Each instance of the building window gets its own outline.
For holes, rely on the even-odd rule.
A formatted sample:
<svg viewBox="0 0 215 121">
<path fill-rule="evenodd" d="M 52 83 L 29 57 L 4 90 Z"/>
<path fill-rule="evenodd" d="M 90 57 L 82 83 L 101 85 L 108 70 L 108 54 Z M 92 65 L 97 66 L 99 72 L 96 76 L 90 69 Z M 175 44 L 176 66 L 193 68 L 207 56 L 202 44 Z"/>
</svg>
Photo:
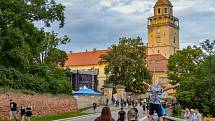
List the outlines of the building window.
<svg viewBox="0 0 215 121">
<path fill-rule="evenodd" d="M 159 49 L 158 52 L 159 54 Z"/>
<path fill-rule="evenodd" d="M 162 13 L 161 12 L 161 9 L 159 7 L 158 9 L 158 14 Z"/>
<path fill-rule="evenodd" d="M 172 9 L 170 7 L 170 15 L 172 13 Z"/>
<path fill-rule="evenodd" d="M 173 41 L 174 44 L 176 42 L 176 38 L 174 36 Z"/>
<path fill-rule="evenodd" d="M 165 9 L 165 13 L 167 14 L 168 13 L 168 9 L 166 7 Z"/>
</svg>

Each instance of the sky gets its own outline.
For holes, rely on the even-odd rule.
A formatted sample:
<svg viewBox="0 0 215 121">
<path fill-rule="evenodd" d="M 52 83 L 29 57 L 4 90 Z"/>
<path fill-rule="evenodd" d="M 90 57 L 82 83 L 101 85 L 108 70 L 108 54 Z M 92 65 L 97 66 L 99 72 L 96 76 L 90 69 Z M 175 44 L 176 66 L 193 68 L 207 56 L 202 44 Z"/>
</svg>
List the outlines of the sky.
<svg viewBox="0 0 215 121">
<path fill-rule="evenodd" d="M 65 10 L 65 26 L 59 30 L 57 23 L 53 24 L 51 28 L 47 28 L 47 31 L 51 31 L 53 30 L 61 36 L 66 35 L 71 38 L 71 42 L 65 45 L 60 45 L 59 48 L 64 50 L 68 52 L 71 51 L 77 52 L 89 50 L 93 50 L 94 47 L 99 50 L 108 48 L 113 44 L 117 44 L 120 37 L 135 37 L 140 36 L 146 44 L 147 42 L 147 18 L 153 15 L 153 7 L 157 0 L 56 0 L 57 2 L 62 4 L 66 7 Z M 206 39 L 215 40 L 215 0 L 171 0 L 174 7 L 174 16 L 180 19 L 180 48 L 183 48 L 189 45 L 197 45 Z"/>
</svg>

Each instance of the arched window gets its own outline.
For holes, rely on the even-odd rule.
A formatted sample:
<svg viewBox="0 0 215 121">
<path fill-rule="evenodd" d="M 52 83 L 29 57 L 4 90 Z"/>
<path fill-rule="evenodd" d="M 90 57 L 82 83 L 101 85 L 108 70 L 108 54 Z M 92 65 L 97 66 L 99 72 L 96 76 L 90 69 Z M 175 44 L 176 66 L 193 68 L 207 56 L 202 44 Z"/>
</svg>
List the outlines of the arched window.
<svg viewBox="0 0 215 121">
<path fill-rule="evenodd" d="M 169 13 L 168 12 L 168 9 L 166 8 L 164 8 L 165 14 Z"/>
<path fill-rule="evenodd" d="M 161 9 L 159 7 L 158 9 L 158 14 L 162 13 L 161 12 Z"/>
</svg>

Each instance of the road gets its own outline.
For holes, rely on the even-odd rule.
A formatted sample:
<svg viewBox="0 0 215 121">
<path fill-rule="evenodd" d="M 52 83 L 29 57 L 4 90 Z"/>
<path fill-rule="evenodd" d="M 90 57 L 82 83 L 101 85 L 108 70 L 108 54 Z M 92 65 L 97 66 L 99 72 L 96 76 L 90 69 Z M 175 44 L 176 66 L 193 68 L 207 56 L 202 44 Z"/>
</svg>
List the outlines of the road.
<svg viewBox="0 0 215 121">
<path fill-rule="evenodd" d="M 76 117 L 64 119 L 58 120 L 55 121 L 94 121 L 95 118 L 101 115 L 99 114 L 101 113 L 97 113 L 95 114 L 91 114 L 89 115 Z M 143 110 L 139 107 L 138 106 L 139 113 L 140 117 L 139 115 L 139 120 L 137 121 L 147 121 L 147 119 L 146 114 L 143 114 Z M 116 114 L 118 114 L 118 110 L 114 111 L 112 111 L 112 114 L 113 118 L 117 120 L 118 119 L 118 115 Z M 129 109 L 125 109 L 126 113 L 128 110 Z"/>
</svg>

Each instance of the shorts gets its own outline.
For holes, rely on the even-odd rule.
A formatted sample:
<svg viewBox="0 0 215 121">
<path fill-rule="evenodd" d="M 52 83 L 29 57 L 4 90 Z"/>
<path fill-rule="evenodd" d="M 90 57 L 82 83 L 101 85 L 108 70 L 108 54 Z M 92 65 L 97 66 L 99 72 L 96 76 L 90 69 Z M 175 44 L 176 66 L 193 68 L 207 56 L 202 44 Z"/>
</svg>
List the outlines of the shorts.
<svg viewBox="0 0 215 121">
<path fill-rule="evenodd" d="M 162 117 L 163 116 L 162 111 L 161 105 L 159 104 L 154 104 L 150 103 L 149 108 L 149 114 L 152 115 L 154 114 L 154 110 L 158 115 L 158 117 Z"/>
<path fill-rule="evenodd" d="M 27 117 L 31 117 L 32 116 L 32 112 L 31 111 L 27 111 L 26 114 Z"/>
<path fill-rule="evenodd" d="M 16 117 L 16 111 L 10 111 L 10 116 Z"/>
</svg>

